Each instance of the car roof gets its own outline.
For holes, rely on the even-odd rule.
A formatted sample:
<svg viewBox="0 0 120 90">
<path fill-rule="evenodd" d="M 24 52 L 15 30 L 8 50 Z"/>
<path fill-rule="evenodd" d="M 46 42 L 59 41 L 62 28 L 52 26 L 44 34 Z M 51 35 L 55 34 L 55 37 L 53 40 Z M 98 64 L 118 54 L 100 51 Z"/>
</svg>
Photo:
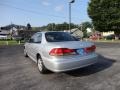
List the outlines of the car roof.
<svg viewBox="0 0 120 90">
<path fill-rule="evenodd" d="M 53 32 L 65 32 L 63 31 L 42 31 L 40 32 L 36 32 L 38 33 L 42 33 Z"/>
</svg>

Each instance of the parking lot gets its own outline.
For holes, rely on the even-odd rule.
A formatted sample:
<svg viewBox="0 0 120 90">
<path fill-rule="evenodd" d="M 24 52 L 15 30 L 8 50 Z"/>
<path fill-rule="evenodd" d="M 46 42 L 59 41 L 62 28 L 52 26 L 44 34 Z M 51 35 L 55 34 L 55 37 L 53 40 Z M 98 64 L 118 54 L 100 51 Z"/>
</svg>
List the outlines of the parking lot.
<svg viewBox="0 0 120 90">
<path fill-rule="evenodd" d="M 56 73 L 48 72 L 47 74 L 43 75 L 39 73 L 37 66 L 31 59 L 27 58 L 24 57 L 23 52 L 23 46 L 0 46 L 0 90 L 45 90 L 120 90 L 120 43 L 96 43 L 97 49 L 96 53 L 97 52 L 99 54 L 98 63 L 94 65 L 76 70 L 67 72 L 60 73 Z"/>
</svg>

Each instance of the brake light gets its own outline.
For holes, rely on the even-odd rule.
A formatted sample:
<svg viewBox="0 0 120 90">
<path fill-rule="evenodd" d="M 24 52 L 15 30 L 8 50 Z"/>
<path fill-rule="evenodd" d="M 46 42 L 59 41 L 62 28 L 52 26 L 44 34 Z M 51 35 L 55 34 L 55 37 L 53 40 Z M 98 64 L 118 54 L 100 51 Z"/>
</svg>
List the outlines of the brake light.
<svg viewBox="0 0 120 90">
<path fill-rule="evenodd" d="M 62 48 L 55 48 L 51 50 L 49 54 L 52 56 L 57 56 L 68 55 L 75 54 L 75 50 L 74 49 Z"/>
<path fill-rule="evenodd" d="M 94 52 L 96 48 L 96 46 L 94 45 L 90 46 L 92 47 L 88 47 L 84 49 L 86 53 Z"/>
<path fill-rule="evenodd" d="M 94 45 L 92 45 L 92 49 L 95 51 L 96 50 L 96 46 Z"/>
</svg>

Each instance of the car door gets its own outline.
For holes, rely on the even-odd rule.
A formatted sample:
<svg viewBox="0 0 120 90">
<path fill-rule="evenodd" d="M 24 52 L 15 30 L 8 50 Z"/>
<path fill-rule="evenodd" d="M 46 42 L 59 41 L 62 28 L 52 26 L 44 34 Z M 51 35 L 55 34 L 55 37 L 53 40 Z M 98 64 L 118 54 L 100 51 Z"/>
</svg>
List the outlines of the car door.
<svg viewBox="0 0 120 90">
<path fill-rule="evenodd" d="M 26 44 L 27 55 L 28 54 L 33 60 L 32 53 L 32 48 L 34 43 L 34 39 L 36 35 L 35 33 L 29 40 Z"/>
<path fill-rule="evenodd" d="M 39 33 L 35 34 L 35 36 L 33 38 L 33 42 L 30 46 L 30 47 L 31 53 L 30 51 L 31 55 L 31 56 L 36 63 L 36 56 L 40 47 L 41 47 L 42 35 L 41 33 Z"/>
</svg>

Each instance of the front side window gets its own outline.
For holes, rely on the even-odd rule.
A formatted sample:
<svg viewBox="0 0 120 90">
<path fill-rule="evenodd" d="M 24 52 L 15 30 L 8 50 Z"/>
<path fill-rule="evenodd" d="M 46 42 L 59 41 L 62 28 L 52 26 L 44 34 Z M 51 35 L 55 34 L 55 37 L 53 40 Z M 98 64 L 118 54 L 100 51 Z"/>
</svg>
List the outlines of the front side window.
<svg viewBox="0 0 120 90">
<path fill-rule="evenodd" d="M 36 41 L 37 43 L 41 43 L 42 39 L 42 34 L 40 32 L 36 37 Z"/>
<path fill-rule="evenodd" d="M 41 43 L 42 38 L 42 34 L 40 33 L 36 33 L 38 34 L 34 34 L 29 41 L 31 43 Z"/>
<path fill-rule="evenodd" d="M 77 41 L 75 38 L 68 33 L 64 32 L 49 32 L 45 33 L 46 40 L 49 42 L 58 42 L 71 41 Z"/>
</svg>

